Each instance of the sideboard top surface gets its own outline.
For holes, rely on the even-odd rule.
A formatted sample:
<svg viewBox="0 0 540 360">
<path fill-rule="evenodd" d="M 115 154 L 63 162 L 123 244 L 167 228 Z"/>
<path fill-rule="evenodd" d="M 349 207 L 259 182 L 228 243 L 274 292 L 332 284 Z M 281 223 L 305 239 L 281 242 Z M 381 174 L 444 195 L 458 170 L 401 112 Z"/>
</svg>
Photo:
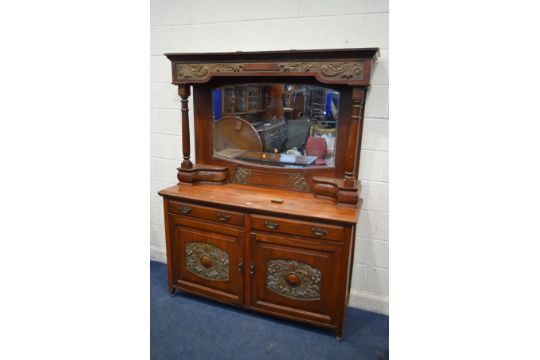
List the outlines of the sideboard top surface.
<svg viewBox="0 0 540 360">
<path fill-rule="evenodd" d="M 310 193 L 303 193 L 292 191 L 235 184 L 230 183 L 223 185 L 211 185 L 203 184 L 191 185 L 179 184 L 160 191 L 161 196 L 178 199 L 233 207 L 253 211 L 259 211 L 330 221 L 335 221 L 353 224 L 357 223 L 360 207 L 355 207 L 348 205 L 337 205 L 333 200 L 316 198 Z M 282 200 L 282 203 L 275 203 L 271 200 Z"/>
</svg>

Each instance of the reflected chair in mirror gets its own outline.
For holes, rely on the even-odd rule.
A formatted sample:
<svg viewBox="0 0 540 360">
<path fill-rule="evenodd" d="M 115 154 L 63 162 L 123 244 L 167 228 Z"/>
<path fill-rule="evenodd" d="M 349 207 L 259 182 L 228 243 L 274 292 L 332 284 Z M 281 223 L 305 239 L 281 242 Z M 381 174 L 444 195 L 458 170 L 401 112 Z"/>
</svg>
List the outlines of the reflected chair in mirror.
<svg viewBox="0 0 540 360">
<path fill-rule="evenodd" d="M 318 158 L 315 162 L 316 165 L 324 165 L 326 161 L 327 149 L 327 144 L 325 139 L 321 137 L 311 136 L 313 137 L 309 137 L 306 143 L 305 149 L 308 156 L 315 156 Z"/>
</svg>

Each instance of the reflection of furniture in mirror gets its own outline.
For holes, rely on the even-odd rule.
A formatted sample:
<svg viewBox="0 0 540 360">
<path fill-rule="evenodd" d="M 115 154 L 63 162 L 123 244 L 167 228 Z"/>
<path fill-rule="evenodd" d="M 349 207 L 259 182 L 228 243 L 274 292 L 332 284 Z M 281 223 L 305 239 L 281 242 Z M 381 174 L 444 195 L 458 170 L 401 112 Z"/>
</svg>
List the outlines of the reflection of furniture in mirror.
<svg viewBox="0 0 540 360">
<path fill-rule="evenodd" d="M 303 118 L 293 120 L 289 120 L 287 124 L 287 139 L 286 148 L 289 149 L 295 148 L 299 150 L 303 149 L 307 139 L 309 135 L 310 125 L 310 117 L 301 117 Z"/>
<path fill-rule="evenodd" d="M 243 160 L 251 161 L 259 163 L 268 165 L 272 164 L 280 166 L 287 165 L 310 165 L 315 164 L 318 156 L 311 156 L 293 155 L 272 153 L 252 152 L 243 152 L 235 156 L 236 159 Z"/>
<path fill-rule="evenodd" d="M 215 151 L 219 152 L 226 149 L 234 149 L 256 151 L 263 151 L 262 143 L 257 131 L 248 121 L 238 117 L 228 116 L 214 122 L 214 127 L 213 138 Z"/>
<path fill-rule="evenodd" d="M 336 132 L 339 116 L 339 103 L 340 95 L 339 91 L 321 86 L 289 83 L 248 83 L 219 87 L 212 90 L 213 118 L 219 122 L 223 111 L 227 116 L 226 109 L 249 122 L 257 131 L 263 145 L 263 151 L 267 153 L 280 153 L 285 154 L 296 153 L 305 154 L 306 150 L 304 147 L 309 136 L 314 135 L 324 135 L 323 140 L 328 142 L 327 146 L 332 148 L 331 143 L 335 143 Z M 334 152 L 328 152 L 328 156 L 316 162 L 316 166 L 334 166 Z M 213 146 L 216 154 L 220 153 L 222 146 Z M 325 129 L 325 131 L 319 131 L 313 134 L 314 129 Z M 237 99 L 243 99 L 240 107 Z M 215 142 L 219 142 L 218 138 L 214 135 Z M 251 102 L 250 97 L 256 99 Z"/>
<path fill-rule="evenodd" d="M 321 137 L 312 136 L 308 138 L 306 145 L 306 154 L 311 156 L 315 156 L 316 158 L 315 164 L 324 164 L 327 153 L 327 145 L 326 140 Z"/>
<path fill-rule="evenodd" d="M 276 121 L 259 123 L 255 126 L 250 122 L 239 117 L 227 116 L 215 121 L 213 132 L 214 150 L 217 155 L 224 149 L 233 149 L 275 153 L 280 152 L 286 142 L 287 130 L 285 121 Z"/>
<path fill-rule="evenodd" d="M 224 100 L 222 104 L 221 114 L 228 115 L 244 116 L 247 118 L 256 118 L 257 115 L 264 111 L 262 108 L 262 102 L 264 98 L 265 89 L 257 86 L 228 86 L 222 88 L 223 97 Z"/>
<path fill-rule="evenodd" d="M 300 321 L 334 330 L 339 338 L 343 335 L 345 309 L 349 294 L 355 235 L 360 209 L 358 171 L 365 98 L 378 49 L 340 49 L 249 53 L 171 54 L 173 84 L 177 85 L 181 99 L 183 160 L 178 170 L 178 185 L 160 191 L 164 201 L 169 289 L 171 293 L 181 290 L 274 316 Z M 194 97 L 196 163 L 191 160 L 188 99 L 192 88 Z"/>
</svg>

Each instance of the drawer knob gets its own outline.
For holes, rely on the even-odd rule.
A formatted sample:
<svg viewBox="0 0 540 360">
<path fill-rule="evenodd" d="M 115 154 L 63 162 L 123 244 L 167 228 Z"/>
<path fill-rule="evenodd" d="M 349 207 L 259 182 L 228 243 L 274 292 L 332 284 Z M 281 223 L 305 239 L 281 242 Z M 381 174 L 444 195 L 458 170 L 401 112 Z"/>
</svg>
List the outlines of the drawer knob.
<svg viewBox="0 0 540 360">
<path fill-rule="evenodd" d="M 222 222 L 227 222 L 230 218 L 230 216 L 225 214 L 219 213 L 216 215 L 218 220 Z"/>
<path fill-rule="evenodd" d="M 210 256 L 206 255 L 203 255 L 200 259 L 201 264 L 206 268 L 208 268 L 212 267 L 213 263 L 213 262 Z"/>
<path fill-rule="evenodd" d="M 278 223 L 270 220 L 266 220 L 265 222 L 265 226 L 269 229 L 273 230 L 277 228 L 279 225 L 279 223 Z"/>
<path fill-rule="evenodd" d="M 180 212 L 183 214 L 187 214 L 191 212 L 193 210 L 189 207 L 184 206 L 180 207 Z"/>
<path fill-rule="evenodd" d="M 293 272 L 291 272 L 286 276 L 286 280 L 289 285 L 293 287 L 300 285 L 301 281 L 301 279 L 299 275 Z"/>
<path fill-rule="evenodd" d="M 316 227 L 314 227 L 311 229 L 314 235 L 319 236 L 323 236 L 327 234 L 328 232 L 328 230 Z"/>
</svg>

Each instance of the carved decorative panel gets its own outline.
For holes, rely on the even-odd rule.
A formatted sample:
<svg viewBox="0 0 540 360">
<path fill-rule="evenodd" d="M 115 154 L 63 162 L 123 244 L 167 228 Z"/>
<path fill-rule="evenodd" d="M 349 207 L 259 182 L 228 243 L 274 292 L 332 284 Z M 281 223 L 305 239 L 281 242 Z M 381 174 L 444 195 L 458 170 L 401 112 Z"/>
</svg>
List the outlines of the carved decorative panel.
<svg viewBox="0 0 540 360">
<path fill-rule="evenodd" d="M 239 167 L 238 167 L 235 173 L 235 175 L 233 181 L 234 182 L 242 184 L 247 184 L 248 180 L 251 175 L 251 170 L 247 168 Z"/>
<path fill-rule="evenodd" d="M 267 288 L 277 294 L 295 299 L 308 300 L 320 300 L 320 290 L 321 274 L 319 270 L 299 261 L 287 259 L 274 259 L 267 262 Z"/>
<path fill-rule="evenodd" d="M 299 173 L 295 173 L 293 174 L 289 174 L 289 179 L 290 187 L 294 190 L 296 191 L 307 192 L 310 190 L 309 185 L 306 181 L 304 174 Z"/>
<path fill-rule="evenodd" d="M 238 73 L 254 71 L 281 72 L 305 73 L 309 75 L 318 75 L 324 78 L 333 79 L 360 80 L 364 80 L 364 63 L 361 61 L 343 61 L 341 62 L 292 62 L 270 63 L 258 63 L 254 64 L 246 63 L 217 63 L 195 64 L 176 64 L 176 71 L 175 73 L 177 81 L 197 80 L 203 80 L 215 73 Z"/>
<path fill-rule="evenodd" d="M 230 72 L 238 72 L 242 70 L 243 64 L 231 64 L 225 63 L 223 64 L 177 64 L 176 69 L 176 75 L 177 79 L 181 79 L 202 78 L 206 77 L 209 73 Z"/>
<path fill-rule="evenodd" d="M 237 167 L 233 177 L 232 182 L 242 184 L 261 186 L 265 186 L 288 189 L 301 192 L 310 192 L 310 187 L 306 179 L 304 174 L 300 173 L 275 173 L 264 171 L 260 171 L 242 167 Z M 270 179 L 275 180 L 272 185 Z"/>
<path fill-rule="evenodd" d="M 185 247 L 186 261 L 185 268 L 191 272 L 203 278 L 211 280 L 219 280 L 224 281 L 229 279 L 229 256 L 226 252 L 211 244 L 200 242 L 188 242 Z"/>
</svg>

